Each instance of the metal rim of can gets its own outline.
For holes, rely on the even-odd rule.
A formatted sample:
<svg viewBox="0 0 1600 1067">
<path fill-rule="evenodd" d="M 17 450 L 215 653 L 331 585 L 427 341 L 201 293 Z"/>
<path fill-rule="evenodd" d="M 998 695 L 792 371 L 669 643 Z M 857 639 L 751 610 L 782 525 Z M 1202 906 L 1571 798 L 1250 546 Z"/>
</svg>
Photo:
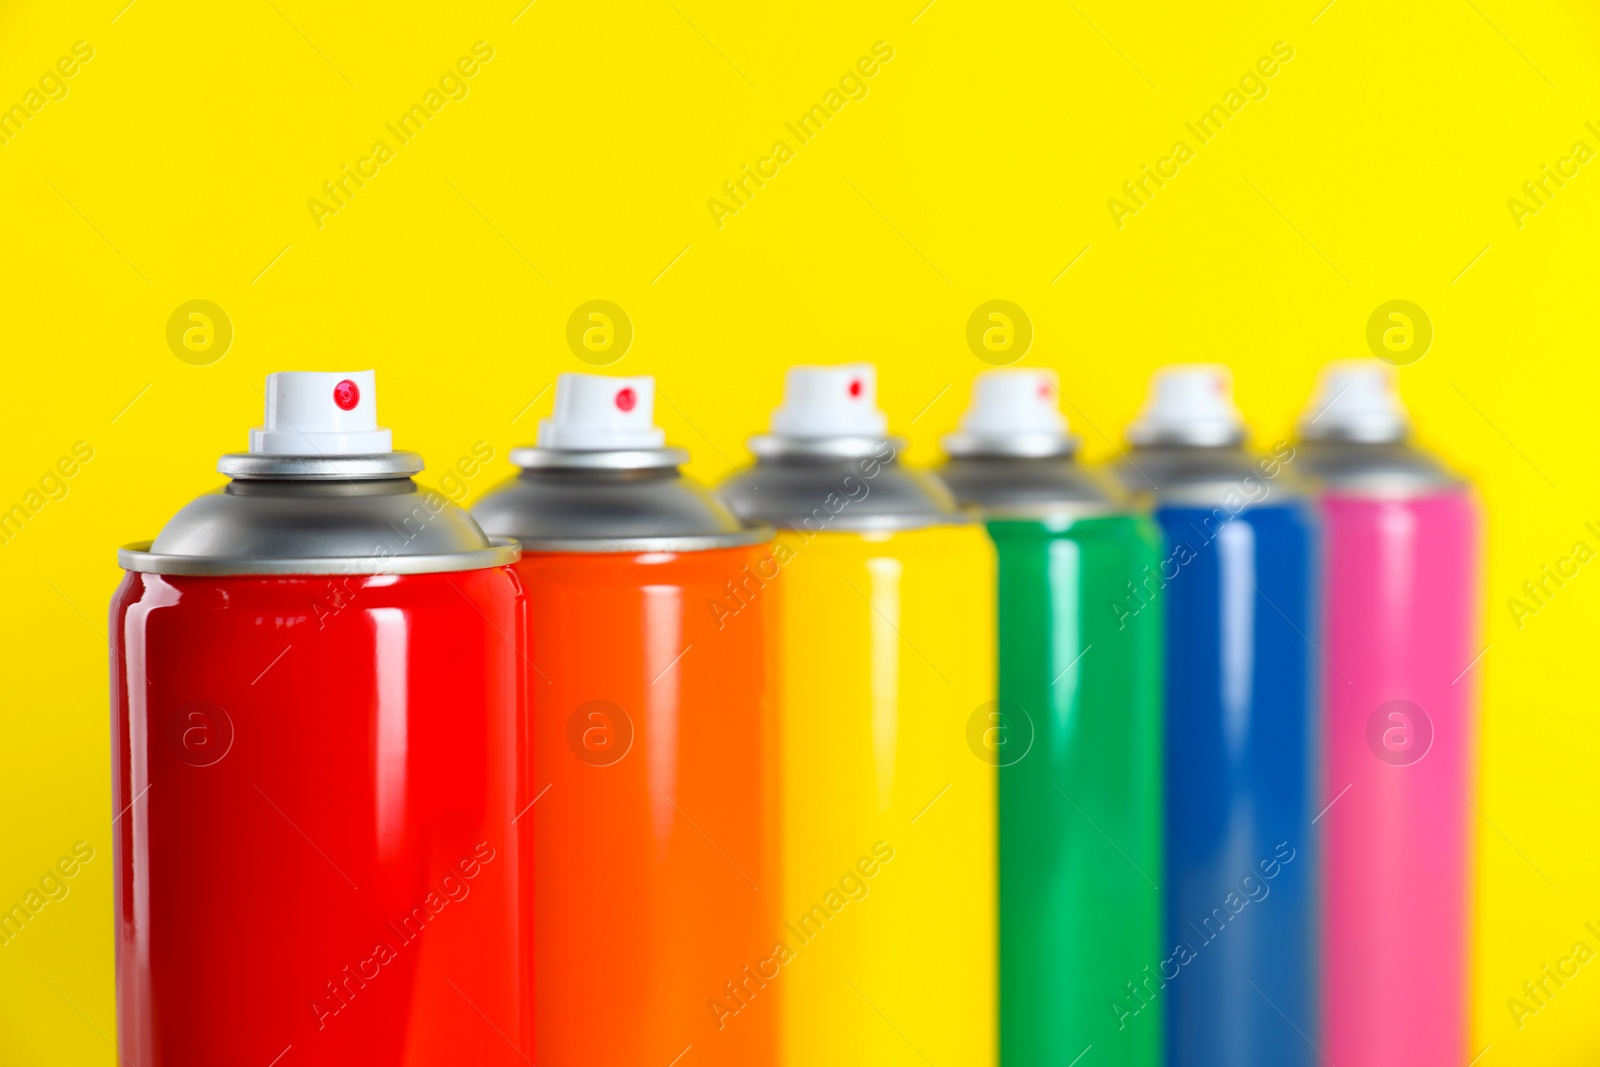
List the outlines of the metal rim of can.
<svg viewBox="0 0 1600 1067">
<path fill-rule="evenodd" d="M 1343 451 L 1343 461 L 1322 465 L 1316 452 L 1307 452 L 1313 482 L 1320 490 L 1379 499 L 1404 499 L 1455 491 L 1471 483 L 1429 454 L 1410 445 L 1404 438 L 1390 441 L 1366 440 L 1350 437 L 1307 437 L 1302 433 L 1301 446 L 1329 448 L 1336 458 Z"/>
<path fill-rule="evenodd" d="M 219 458 L 216 470 L 232 478 L 247 480 L 274 480 L 319 481 L 393 479 L 413 476 L 424 469 L 423 457 L 413 452 L 396 452 L 340 455 L 293 455 L 254 453 L 227 453 Z"/>
<path fill-rule="evenodd" d="M 513 538 L 490 538 L 490 547 L 460 552 L 410 555 L 282 558 L 241 558 L 170 555 L 149 552 L 151 541 L 137 542 L 121 547 L 118 552 L 119 565 L 126 571 L 178 576 L 214 577 L 245 576 L 402 575 L 478 570 L 508 565 L 520 559 L 521 547 Z"/>
<path fill-rule="evenodd" d="M 982 511 L 985 521 L 1002 522 L 1010 521 L 1031 522 L 1060 520 L 1071 521 L 1079 519 L 1123 516 L 1131 518 L 1141 517 L 1144 513 L 1112 501 L 1099 502 L 1089 501 L 1071 502 L 1043 502 L 1032 505 L 1017 505 L 1007 504 Z"/>
<path fill-rule="evenodd" d="M 771 525 L 762 524 L 724 533 L 648 537 L 580 538 L 558 539 L 524 539 L 520 542 L 523 553 L 625 554 L 690 553 L 764 544 L 772 541 L 777 533 Z"/>
<path fill-rule="evenodd" d="M 793 457 L 807 458 L 851 459 L 873 456 L 886 444 L 897 454 L 905 448 L 905 438 L 893 436 L 833 436 L 809 438 L 775 434 L 758 434 L 747 439 L 747 448 L 760 459 Z"/>
<path fill-rule="evenodd" d="M 1431 476 L 1420 473 L 1400 474 L 1390 472 L 1323 478 L 1320 482 L 1321 490 L 1343 496 L 1394 500 L 1409 499 L 1454 493 L 1471 484 L 1462 478 L 1443 472 Z"/>
<path fill-rule="evenodd" d="M 815 521 L 815 515 L 811 512 L 788 515 L 778 514 L 761 515 L 758 519 L 753 519 L 781 531 L 802 531 L 814 534 L 832 532 L 865 533 L 888 533 L 945 526 L 958 527 L 983 523 L 983 514 L 975 506 L 958 505 L 952 510 L 885 512 L 836 516 L 828 522 L 825 529 L 816 529 L 806 524 Z"/>
<path fill-rule="evenodd" d="M 766 519 L 779 530 L 818 533 L 840 532 L 855 533 L 889 533 L 946 526 L 962 527 L 983 522 L 985 518 L 977 508 L 962 506 L 953 512 L 914 512 L 868 515 L 855 518 L 842 518 L 830 523 L 824 530 L 813 530 L 804 523 L 813 517 L 809 515 L 788 519 Z"/>
<path fill-rule="evenodd" d="M 1137 447 L 1183 446 L 1188 447 L 1224 447 L 1241 445 L 1247 440 L 1247 433 L 1244 428 L 1236 426 L 1227 427 L 1198 425 L 1179 430 L 1169 428 L 1151 431 L 1135 424 L 1128 428 L 1126 436 L 1127 442 Z"/>
<path fill-rule="evenodd" d="M 1302 419 L 1298 426 L 1302 442 L 1340 444 L 1398 444 L 1406 440 L 1407 434 L 1405 424 L 1373 420 L 1360 424 L 1335 428 L 1317 427 L 1314 417 Z"/>
<path fill-rule="evenodd" d="M 760 461 L 790 459 L 836 460 L 872 458 L 886 445 L 896 457 L 907 446 L 904 437 L 845 435 L 810 438 L 773 434 L 760 434 L 747 439 L 747 447 Z M 885 533 L 941 526 L 963 526 L 983 521 L 974 509 L 964 507 L 954 511 L 935 510 L 869 514 L 844 517 L 829 523 L 827 530 L 856 533 Z M 815 532 L 804 524 L 813 518 L 811 513 L 791 515 L 762 515 L 759 520 L 779 530 Z"/>
<path fill-rule="evenodd" d="M 636 470 L 678 468 L 690 461 L 687 450 L 675 447 L 651 449 L 571 450 L 526 446 L 511 450 L 509 458 L 513 465 L 523 469 L 612 470 Z"/>
<path fill-rule="evenodd" d="M 1209 506 L 1226 503 L 1228 493 L 1239 493 L 1241 489 L 1240 482 L 1231 480 L 1209 480 L 1181 484 L 1172 488 L 1137 493 L 1136 495 L 1153 497 L 1157 506 L 1169 505 L 1186 506 Z M 1249 510 L 1295 503 L 1303 500 L 1305 494 L 1296 488 L 1283 488 L 1258 501 L 1245 501 L 1237 510 Z"/>
<path fill-rule="evenodd" d="M 1034 433 L 1001 437 L 956 432 L 945 436 L 940 443 L 945 455 L 956 458 L 1015 458 L 1020 459 L 1069 457 L 1075 454 L 1080 443 L 1080 438 L 1069 434 Z"/>
</svg>

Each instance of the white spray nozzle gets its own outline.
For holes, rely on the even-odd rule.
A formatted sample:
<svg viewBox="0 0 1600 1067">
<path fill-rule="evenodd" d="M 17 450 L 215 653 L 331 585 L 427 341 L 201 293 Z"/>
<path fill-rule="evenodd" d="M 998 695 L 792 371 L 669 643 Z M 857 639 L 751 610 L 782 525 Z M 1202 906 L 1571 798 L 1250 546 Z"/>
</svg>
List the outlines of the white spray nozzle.
<svg viewBox="0 0 1600 1067">
<path fill-rule="evenodd" d="M 558 376 L 552 417 L 541 420 L 538 433 L 538 447 L 573 451 L 658 449 L 664 445 L 665 435 L 653 422 L 655 380 L 652 376 L 622 377 L 575 373 L 564 373 Z"/>
<path fill-rule="evenodd" d="M 1139 415 L 1128 431 L 1128 440 L 1137 445 L 1170 444 L 1200 446 L 1214 446 L 1240 443 L 1245 435 L 1242 418 L 1233 402 L 1231 372 L 1221 364 L 1177 364 L 1158 369 L 1152 378 L 1148 395 Z"/>
<path fill-rule="evenodd" d="M 887 417 L 878 409 L 876 399 L 876 368 L 865 362 L 834 366 L 794 366 L 786 372 L 783 403 L 772 414 L 771 430 L 774 435 L 807 438 L 846 436 L 882 437 L 887 429 Z"/>
<path fill-rule="evenodd" d="M 1053 370 L 996 370 L 981 373 L 975 378 L 971 402 L 960 423 L 961 432 L 972 436 L 993 439 L 1043 435 L 1066 437 L 1067 422 L 1060 412 L 1058 378 Z"/>
<path fill-rule="evenodd" d="M 249 451 L 253 453 L 285 455 L 343 455 L 391 452 L 391 430 L 377 426 L 374 371 L 346 372 L 275 372 L 266 377 L 264 425 L 250 430 Z"/>
<path fill-rule="evenodd" d="M 1407 416 L 1397 392 L 1394 369 L 1378 360 L 1359 359 L 1332 362 L 1319 373 L 1317 388 L 1301 419 L 1301 435 L 1308 440 L 1337 439 L 1372 442 L 1391 442 L 1403 439 L 1407 429 Z"/>
</svg>

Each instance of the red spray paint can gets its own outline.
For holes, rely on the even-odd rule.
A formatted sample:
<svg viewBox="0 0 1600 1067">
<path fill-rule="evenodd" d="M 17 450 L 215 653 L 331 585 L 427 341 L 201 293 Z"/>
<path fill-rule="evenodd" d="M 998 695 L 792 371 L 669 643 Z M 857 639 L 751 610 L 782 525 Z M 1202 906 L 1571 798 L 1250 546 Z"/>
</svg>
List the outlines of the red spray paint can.
<svg viewBox="0 0 1600 1067">
<path fill-rule="evenodd" d="M 518 549 L 487 538 L 465 512 L 410 480 L 423 466 L 416 454 L 390 451 L 389 430 L 377 428 L 373 373 L 282 373 L 268 376 L 266 424 L 252 432 L 249 452 L 223 456 L 218 468 L 233 481 L 183 508 L 154 541 L 121 550 L 126 578 L 111 603 L 116 957 L 120 1051 L 129 1063 L 305 1065 L 522 1064 L 531 1048 L 531 950 L 519 934 L 522 886 L 512 817 L 523 803 L 517 709 L 523 680 L 521 584 L 510 568 Z"/>
</svg>

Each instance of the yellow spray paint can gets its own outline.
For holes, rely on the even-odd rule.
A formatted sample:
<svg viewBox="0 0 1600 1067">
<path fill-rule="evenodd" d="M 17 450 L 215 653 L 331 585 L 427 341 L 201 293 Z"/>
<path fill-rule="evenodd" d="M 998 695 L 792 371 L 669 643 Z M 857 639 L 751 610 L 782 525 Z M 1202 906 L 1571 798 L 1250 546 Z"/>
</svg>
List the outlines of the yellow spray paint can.
<svg viewBox="0 0 1600 1067">
<path fill-rule="evenodd" d="M 843 1063 L 922 1067 L 928 1062 L 988 1067 L 996 1062 L 996 777 L 984 743 L 995 696 L 995 559 L 983 527 L 955 508 L 941 482 L 897 462 L 902 442 L 885 436 L 871 364 L 791 368 L 771 433 L 751 439 L 758 464 L 724 482 L 721 491 L 743 520 L 769 522 L 781 531 L 762 573 L 733 590 L 720 610 L 732 612 L 776 583 L 781 633 L 784 922 L 755 982 L 725 990 L 724 1009 L 737 1012 L 739 997 L 775 995 L 781 1002 L 783 1061 L 793 1067 L 831 1067 Z"/>
</svg>

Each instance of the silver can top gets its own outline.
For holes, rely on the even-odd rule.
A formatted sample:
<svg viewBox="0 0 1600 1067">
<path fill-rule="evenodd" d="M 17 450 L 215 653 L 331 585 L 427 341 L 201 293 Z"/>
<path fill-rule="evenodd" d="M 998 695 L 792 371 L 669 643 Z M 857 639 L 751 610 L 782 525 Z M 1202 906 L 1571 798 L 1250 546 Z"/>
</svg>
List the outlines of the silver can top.
<svg viewBox="0 0 1600 1067">
<path fill-rule="evenodd" d="M 653 424 L 654 378 L 564 374 L 558 377 L 554 415 L 540 424 L 538 446 L 512 450 L 511 460 L 520 470 L 516 476 L 492 489 L 472 510 L 473 517 L 491 534 L 516 539 L 527 551 L 613 553 L 688 552 L 760 543 L 771 539 L 771 529 L 747 529 L 712 493 L 679 472 L 689 455 L 683 449 L 662 447 L 664 436 Z"/>
<path fill-rule="evenodd" d="M 956 430 L 941 441 L 949 460 L 937 471 L 960 503 L 979 507 L 991 518 L 1055 518 L 1108 513 L 1126 508 L 1119 491 L 1106 477 L 1086 469 L 1074 460 L 1077 444 L 1059 407 L 1059 387 L 1056 372 L 1046 369 L 1008 369 L 983 372 L 974 379 L 971 401 Z"/>
<path fill-rule="evenodd" d="M 746 523 L 763 523 L 783 529 L 858 531 L 888 531 L 973 522 L 975 516 L 959 507 L 947 486 L 936 475 L 902 465 L 897 458 L 905 443 L 896 437 L 863 443 L 863 449 L 842 456 L 810 439 L 784 439 L 769 435 L 751 442 L 752 452 L 760 448 L 756 465 L 728 476 L 718 487 L 718 492 L 735 514 Z"/>
<path fill-rule="evenodd" d="M 885 435 L 886 419 L 876 404 L 876 372 L 872 364 L 860 363 L 829 367 L 797 366 L 787 370 L 783 404 L 772 414 L 772 433 L 751 437 L 748 447 L 757 458 L 755 466 L 727 477 L 717 489 L 740 520 L 788 529 L 855 531 L 886 531 L 973 522 L 975 515 L 958 507 L 948 488 L 933 474 L 904 466 L 899 460 L 905 442 Z"/>
<path fill-rule="evenodd" d="M 1182 504 L 1204 506 L 1226 503 L 1231 507 L 1260 505 L 1269 501 L 1278 502 L 1303 496 L 1303 482 L 1293 473 L 1296 451 L 1285 445 L 1270 455 L 1258 457 L 1238 446 L 1191 446 L 1164 444 L 1130 449 L 1112 469 L 1125 491 L 1136 499 L 1158 504 Z"/>
<path fill-rule="evenodd" d="M 1131 509 L 1123 493 L 1106 477 L 1077 463 L 1071 456 L 1042 457 L 968 454 L 951 456 L 936 472 L 961 504 L 979 507 L 990 518 L 1052 518 L 1107 514 Z"/>
<path fill-rule="evenodd" d="M 1266 456 L 1253 456 L 1245 447 L 1247 432 L 1233 399 L 1231 371 L 1219 364 L 1177 364 L 1158 369 L 1152 377 L 1145 405 L 1126 435 L 1132 448 L 1112 468 L 1118 480 L 1135 499 L 1160 505 L 1225 506 L 1230 510 L 1298 500 L 1304 493 L 1293 467 L 1295 451 L 1285 443 Z"/>
<path fill-rule="evenodd" d="M 1411 444 L 1409 419 L 1398 392 L 1395 368 L 1375 359 L 1333 361 L 1320 371 L 1317 386 L 1300 421 L 1302 470 L 1320 486 L 1365 495 L 1404 496 L 1460 487 L 1464 482 L 1433 457 Z"/>
<path fill-rule="evenodd" d="M 389 451 L 389 430 L 376 427 L 374 374 L 369 371 L 345 373 L 281 372 L 268 376 L 265 424 L 251 432 L 251 451 L 222 456 L 217 468 L 233 480 L 183 507 L 152 541 L 128 545 L 119 551 L 120 565 L 131 571 L 192 576 L 412 574 L 476 569 L 513 563 L 519 552 L 514 542 L 489 538 L 465 511 L 436 492 L 418 487 L 410 477 L 424 468 L 416 453 Z"/>
<path fill-rule="evenodd" d="M 1306 440 L 1298 446 L 1298 460 L 1306 476 L 1321 487 L 1374 496 L 1406 496 L 1430 493 L 1462 487 L 1466 482 L 1433 456 L 1404 441 L 1371 443 L 1345 440 Z"/>
</svg>

